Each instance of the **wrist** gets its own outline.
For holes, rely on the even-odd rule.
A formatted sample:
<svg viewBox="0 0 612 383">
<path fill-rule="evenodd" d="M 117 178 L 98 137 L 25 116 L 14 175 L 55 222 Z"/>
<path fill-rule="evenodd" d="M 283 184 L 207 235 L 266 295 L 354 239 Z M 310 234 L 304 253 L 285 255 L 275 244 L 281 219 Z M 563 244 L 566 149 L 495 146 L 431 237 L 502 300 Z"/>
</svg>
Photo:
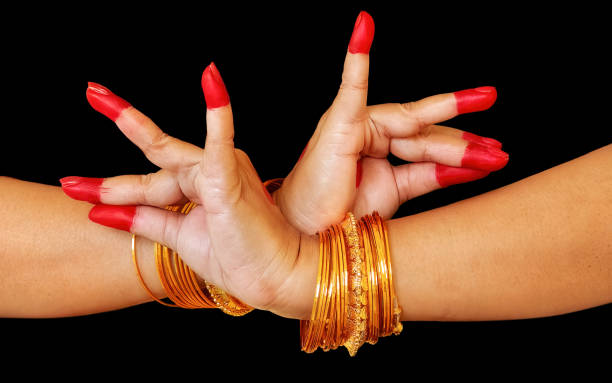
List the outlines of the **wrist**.
<svg viewBox="0 0 612 383">
<path fill-rule="evenodd" d="M 281 287 L 274 304 L 270 311 L 281 316 L 294 319 L 310 319 L 315 292 L 319 251 L 319 240 L 317 235 L 307 235 L 299 232 L 300 240 L 300 244 L 294 266 L 290 274 Z"/>
</svg>

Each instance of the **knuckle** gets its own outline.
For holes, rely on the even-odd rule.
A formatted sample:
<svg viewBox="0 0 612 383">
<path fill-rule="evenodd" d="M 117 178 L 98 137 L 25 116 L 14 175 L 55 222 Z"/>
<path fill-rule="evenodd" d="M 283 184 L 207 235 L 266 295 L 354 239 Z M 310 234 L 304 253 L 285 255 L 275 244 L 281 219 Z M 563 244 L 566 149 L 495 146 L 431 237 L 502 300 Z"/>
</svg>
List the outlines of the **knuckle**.
<svg viewBox="0 0 612 383">
<path fill-rule="evenodd" d="M 150 203 L 148 196 L 151 194 L 150 191 L 153 186 L 155 173 L 149 173 L 147 174 L 143 174 L 138 177 L 138 189 L 139 199 L 141 203 L 149 205 Z"/>
<path fill-rule="evenodd" d="M 159 133 L 153 136 L 150 142 L 146 146 L 144 150 L 147 156 L 153 154 L 157 153 L 162 152 L 171 140 L 171 137 L 161 130 Z"/>
<path fill-rule="evenodd" d="M 429 125 L 422 128 L 419 133 L 419 136 L 423 139 L 429 138 L 434 132 L 434 127 L 433 125 Z"/>
<path fill-rule="evenodd" d="M 411 102 L 403 103 L 399 104 L 401 110 L 408 118 L 414 122 L 419 129 L 422 129 L 428 125 L 425 122 L 419 112 L 420 111 L 419 104 L 413 101 Z"/>
<path fill-rule="evenodd" d="M 424 161 L 431 161 L 432 159 L 431 149 L 431 145 L 425 141 L 422 141 L 421 150 L 421 155 Z"/>
<path fill-rule="evenodd" d="M 363 91 L 368 89 L 368 81 L 367 79 L 363 80 L 359 79 L 350 79 L 344 76 L 343 77 L 340 87 L 341 90 L 350 90 Z"/>
</svg>

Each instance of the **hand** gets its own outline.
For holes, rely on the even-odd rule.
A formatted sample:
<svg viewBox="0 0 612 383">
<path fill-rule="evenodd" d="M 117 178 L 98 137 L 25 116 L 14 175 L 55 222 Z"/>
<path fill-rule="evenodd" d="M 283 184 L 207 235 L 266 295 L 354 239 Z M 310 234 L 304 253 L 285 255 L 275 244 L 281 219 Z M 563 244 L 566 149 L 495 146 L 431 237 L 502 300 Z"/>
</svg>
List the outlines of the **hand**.
<svg viewBox="0 0 612 383">
<path fill-rule="evenodd" d="M 203 73 L 202 84 L 207 105 L 207 130 L 205 150 L 168 136 L 143 114 L 102 86 L 90 83 L 87 92 L 88 100 L 94 108 L 114 120 L 122 132 L 141 149 L 150 161 L 162 169 L 158 172 L 144 176 L 126 175 L 103 179 L 72 177 L 62 179 L 62 187 L 66 194 L 76 199 L 102 204 L 94 206 L 89 215 L 94 222 L 131 232 L 163 244 L 177 251 L 185 262 L 200 276 L 251 306 L 272 311 L 282 316 L 305 317 L 296 307 L 297 303 L 293 292 L 292 275 L 300 249 L 305 250 L 315 239 L 303 236 L 287 222 L 268 194 L 246 154 L 234 148 L 233 142 L 234 132 L 232 112 L 225 86 L 215 66 L 211 64 Z M 188 215 L 167 211 L 162 207 L 190 200 L 198 204 Z"/>
<path fill-rule="evenodd" d="M 345 60 L 341 86 L 335 100 L 319 121 L 316 130 L 300 159 L 274 196 L 283 213 L 296 228 L 307 233 L 314 233 L 342 220 L 347 211 L 353 211 L 357 217 L 377 210 L 383 218 L 389 219 L 403 202 L 448 185 L 479 179 L 505 166 L 508 160 L 508 154 L 498 149 L 502 146 L 498 141 L 455 129 L 434 124 L 447 120 L 459 114 L 487 109 L 496 101 L 496 88 L 486 87 L 434 96 L 412 103 L 366 106 L 368 85 L 369 51 L 374 31 L 374 22 L 369 14 L 361 12 L 356 22 Z M 393 167 L 387 159 L 389 153 L 413 163 Z"/>
</svg>

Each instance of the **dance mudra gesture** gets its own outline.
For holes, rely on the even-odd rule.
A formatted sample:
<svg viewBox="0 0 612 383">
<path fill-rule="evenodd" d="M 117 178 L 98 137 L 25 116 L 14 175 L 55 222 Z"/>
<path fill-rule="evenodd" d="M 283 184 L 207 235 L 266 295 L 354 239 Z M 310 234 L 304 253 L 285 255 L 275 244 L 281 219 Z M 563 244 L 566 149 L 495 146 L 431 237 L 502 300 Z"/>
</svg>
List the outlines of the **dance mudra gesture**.
<svg viewBox="0 0 612 383">
<path fill-rule="evenodd" d="M 12 272 L 5 271 L 3 295 L 22 288 L 21 306 L 7 297 L 0 308 L 2 316 L 35 317 L 76 315 L 119 308 L 152 300 L 136 280 L 129 256 L 129 242 L 135 234 L 143 278 L 158 299 L 168 294 L 157 277 L 152 253 L 155 242 L 170 248 L 197 274 L 204 293 L 210 283 L 246 306 L 304 320 L 335 313 L 331 339 L 338 343 L 376 338 L 370 333 L 393 327 L 391 317 L 397 313 L 399 320 L 493 320 L 551 316 L 609 303 L 612 297 L 612 256 L 610 249 L 612 206 L 612 179 L 603 169 L 612 169 L 612 145 L 494 191 L 447 206 L 400 219 L 389 220 L 401 203 L 441 187 L 478 179 L 504 167 L 508 160 L 498 141 L 436 124 L 460 114 L 488 109 L 496 100 L 495 88 L 488 87 L 437 95 L 413 103 L 367 106 L 369 50 L 373 37 L 373 19 L 363 11 L 357 19 L 345 61 L 341 85 L 335 100 L 323 116 L 296 166 L 271 196 L 245 153 L 233 147 L 234 127 L 228 93 L 214 63 L 203 72 L 202 85 L 207 107 L 205 149 L 167 135 L 142 113 L 101 85 L 90 83 L 86 93 L 91 106 L 113 119 L 121 131 L 160 169 L 157 173 L 99 178 L 65 177 L 61 189 L 73 199 L 95 203 L 96 207 L 64 198 L 54 187 L 3 178 L 3 199 L 32 199 L 15 217 L 12 227 L 1 223 L 0 231 L 26 229 L 36 217 L 40 232 L 50 239 L 46 247 L 36 249 L 19 237 L 2 236 L 3 259 L 12 254 Z M 36 268 L 38 256 L 59 271 L 34 278 L 48 293 L 42 297 L 19 280 Z M 80 233 L 62 253 L 51 247 L 71 232 Z M 190 202 L 196 204 L 187 215 L 163 207 Z M 389 153 L 412 163 L 393 167 L 386 159 Z M 352 326 L 358 313 L 367 324 L 365 330 Z M 308 336 L 309 350 L 317 346 L 314 335 Z M 87 223 L 87 210 L 92 221 L 121 231 Z M 354 290 L 363 276 L 364 290 Z"/>
</svg>

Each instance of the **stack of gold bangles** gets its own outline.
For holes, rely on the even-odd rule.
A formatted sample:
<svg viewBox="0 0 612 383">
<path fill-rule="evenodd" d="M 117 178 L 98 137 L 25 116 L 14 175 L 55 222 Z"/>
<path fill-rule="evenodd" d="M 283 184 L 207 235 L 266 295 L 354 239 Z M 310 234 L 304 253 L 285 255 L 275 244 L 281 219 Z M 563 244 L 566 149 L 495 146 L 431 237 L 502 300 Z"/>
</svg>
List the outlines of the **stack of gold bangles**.
<svg viewBox="0 0 612 383">
<path fill-rule="evenodd" d="M 345 220 L 318 234 L 320 247 L 317 282 L 310 320 L 300 320 L 301 349 L 310 354 L 320 347 L 325 351 L 345 346 L 352 357 L 365 342 L 376 344 L 378 338 L 401 333 L 403 327 L 400 321 L 401 309 L 396 298 L 392 277 L 391 262 L 386 225 L 376 211 L 357 220 L 352 213 L 348 213 Z M 158 300 L 146 285 L 139 271 L 135 249 L 135 234 L 132 238 L 132 255 L 138 278 L 144 288 L 154 300 L 166 306 L 186 308 L 219 308 L 229 315 L 241 316 L 251 312 L 253 308 L 208 282 L 204 281 L 205 289 L 200 288 L 196 274 L 180 259 L 177 253 L 159 243 L 155 243 L 155 258 L 158 274 L 163 287 L 173 304 Z M 197 205 L 189 202 L 183 206 L 171 205 L 165 209 L 186 214 Z M 280 187 L 283 179 L 274 179 L 263 183 L 271 194 Z"/>
<path fill-rule="evenodd" d="M 323 233 L 319 233 L 320 253 L 316 289 L 310 321 L 301 321 L 300 328 L 302 350 L 308 353 L 314 352 L 319 346 L 325 351 L 345 346 L 352 357 L 365 342 L 375 344 L 379 338 L 393 334 L 398 335 L 402 330 L 400 319 L 401 310 L 396 298 L 392 280 L 391 263 L 386 227 L 378 212 L 363 217 L 357 222 L 352 213 L 348 213 L 346 218 L 340 225 L 333 225 Z"/>
<path fill-rule="evenodd" d="M 205 281 L 205 289 L 201 288 L 195 273 L 181 259 L 176 252 L 158 243 L 155 243 L 155 260 L 160 281 L 168 297 L 174 304 L 165 302 L 157 298 L 146 285 L 139 270 L 135 249 L 135 235 L 132 235 L 132 257 L 140 283 L 154 300 L 166 306 L 194 309 L 199 308 L 218 308 L 227 314 L 234 316 L 241 316 L 253 311 L 252 307 L 231 296 L 216 286 Z M 174 205 L 167 206 L 166 209 L 175 212 L 180 209 L 180 213 L 187 214 L 197 205 L 192 201 L 182 206 Z"/>
</svg>

